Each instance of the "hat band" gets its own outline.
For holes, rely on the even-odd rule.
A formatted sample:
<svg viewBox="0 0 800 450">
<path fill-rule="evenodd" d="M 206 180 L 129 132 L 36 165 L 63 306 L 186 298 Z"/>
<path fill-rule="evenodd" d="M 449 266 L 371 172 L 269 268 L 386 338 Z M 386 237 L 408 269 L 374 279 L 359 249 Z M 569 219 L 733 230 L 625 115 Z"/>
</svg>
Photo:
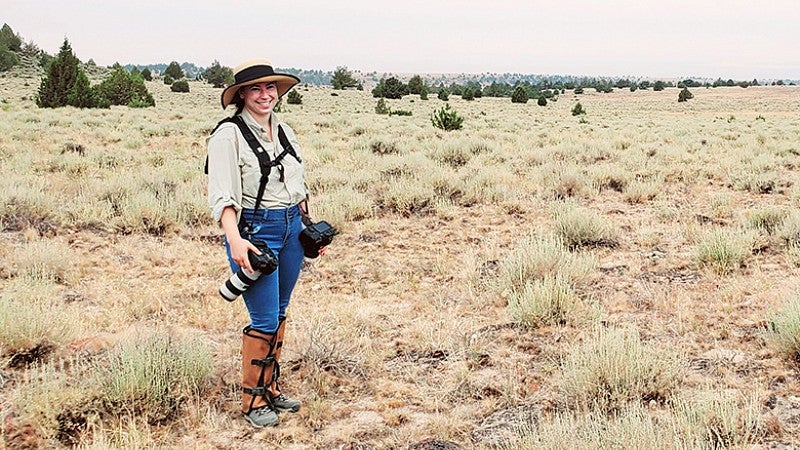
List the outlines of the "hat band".
<svg viewBox="0 0 800 450">
<path fill-rule="evenodd" d="M 235 80 L 234 84 L 239 84 L 266 76 L 270 76 L 275 74 L 275 73 L 272 67 L 268 65 L 256 65 L 242 70 L 235 75 Z"/>
</svg>

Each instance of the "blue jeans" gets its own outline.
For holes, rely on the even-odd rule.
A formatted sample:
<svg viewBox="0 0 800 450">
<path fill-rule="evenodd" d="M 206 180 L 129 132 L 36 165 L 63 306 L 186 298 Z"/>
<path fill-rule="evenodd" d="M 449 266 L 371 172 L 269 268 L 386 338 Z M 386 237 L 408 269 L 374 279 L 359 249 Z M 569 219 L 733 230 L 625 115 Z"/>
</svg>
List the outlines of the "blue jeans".
<svg viewBox="0 0 800 450">
<path fill-rule="evenodd" d="M 279 266 L 272 274 L 260 276 L 244 293 L 243 297 L 250 316 L 251 327 L 265 333 L 273 333 L 277 330 L 280 318 L 285 317 L 290 298 L 298 278 L 304 258 L 303 249 L 298 237 L 303 228 L 299 207 L 297 205 L 284 209 L 260 209 L 254 213 L 253 209 L 243 209 L 241 218 L 251 227 L 251 234 L 242 234 L 243 239 L 251 240 L 263 240 L 278 258 Z M 231 257 L 230 247 L 226 240 L 225 244 L 230 266 L 233 273 L 237 272 L 239 267 Z"/>
</svg>

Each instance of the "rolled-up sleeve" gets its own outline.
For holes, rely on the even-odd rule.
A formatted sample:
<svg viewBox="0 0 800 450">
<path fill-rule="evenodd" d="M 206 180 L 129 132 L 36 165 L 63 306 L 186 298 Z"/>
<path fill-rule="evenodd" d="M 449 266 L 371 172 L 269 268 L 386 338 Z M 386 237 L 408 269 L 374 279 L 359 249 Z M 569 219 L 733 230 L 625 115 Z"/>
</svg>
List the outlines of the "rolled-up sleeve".
<svg viewBox="0 0 800 450">
<path fill-rule="evenodd" d="M 207 139 L 208 161 L 208 202 L 215 222 L 219 223 L 224 208 L 234 206 L 238 216 L 242 208 L 242 201 L 241 168 L 239 164 L 238 147 L 235 125 L 224 124 Z"/>
</svg>

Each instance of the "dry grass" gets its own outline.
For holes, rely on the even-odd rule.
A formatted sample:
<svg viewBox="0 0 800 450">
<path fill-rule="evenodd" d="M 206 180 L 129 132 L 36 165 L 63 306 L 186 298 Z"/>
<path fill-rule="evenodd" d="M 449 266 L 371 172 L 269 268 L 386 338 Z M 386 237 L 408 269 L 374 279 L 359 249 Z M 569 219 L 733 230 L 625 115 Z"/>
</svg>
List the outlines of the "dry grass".
<svg viewBox="0 0 800 450">
<path fill-rule="evenodd" d="M 282 388 L 305 403 L 299 414 L 283 416 L 279 428 L 255 432 L 238 416 L 239 334 L 248 319 L 243 304 L 222 302 L 214 291 L 229 269 L 205 204 L 204 139 L 219 117 L 218 90 L 193 82 L 190 95 L 173 94 L 159 81 L 149 85 L 158 107 L 145 109 L 37 110 L 32 101 L 38 78 L 0 77 L 0 233 L 0 325 L 2 352 L 0 409 L 5 447 L 78 448 L 408 448 L 413 444 L 485 448 L 505 442 L 507 448 L 735 448 L 799 446 L 796 361 L 770 340 L 774 314 L 800 291 L 800 194 L 796 164 L 800 101 L 798 87 L 700 88 L 690 102 L 677 104 L 675 90 L 568 94 L 544 107 L 510 104 L 509 99 L 450 100 L 464 120 L 464 129 L 447 133 L 433 128 L 428 118 L 443 102 L 410 97 L 390 102 L 391 109 L 412 111 L 412 116 L 377 116 L 369 93 L 300 87 L 304 105 L 287 105 L 283 116 L 299 134 L 312 192 L 312 212 L 343 230 L 325 257 L 306 265 L 288 316 Z M 187 353 L 135 339 L 155 331 L 164 344 L 203 340 L 208 353 Z M 176 398 L 162 396 L 164 378 L 125 372 L 134 366 L 177 379 Z M 575 118 L 569 112 L 578 98 L 589 113 Z M 595 327 L 629 330 L 622 334 L 592 335 Z M 99 382 L 92 372 L 102 373 L 120 389 Z M 797 333 L 780 325 L 788 340 Z"/>
</svg>

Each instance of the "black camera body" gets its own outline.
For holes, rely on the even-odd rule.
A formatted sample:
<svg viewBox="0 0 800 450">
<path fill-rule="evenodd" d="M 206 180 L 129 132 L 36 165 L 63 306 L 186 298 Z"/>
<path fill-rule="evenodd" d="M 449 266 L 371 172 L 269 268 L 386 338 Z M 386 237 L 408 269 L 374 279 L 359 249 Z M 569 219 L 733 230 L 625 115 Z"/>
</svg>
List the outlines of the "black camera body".
<svg viewBox="0 0 800 450">
<path fill-rule="evenodd" d="M 259 240 L 255 240 L 250 242 L 261 252 L 261 256 L 253 252 L 248 252 L 248 259 L 254 271 L 257 271 L 264 275 L 270 274 L 276 270 L 278 266 L 278 260 L 272 251 L 264 241 Z"/>
<path fill-rule="evenodd" d="M 319 250 L 332 242 L 333 238 L 338 232 L 335 228 L 325 221 L 309 224 L 301 233 L 299 237 L 302 246 L 304 250 L 305 257 L 311 258 L 315 258 L 319 256 Z"/>
<path fill-rule="evenodd" d="M 241 295 L 262 275 L 267 275 L 275 271 L 278 266 L 278 260 L 272 251 L 263 240 L 250 241 L 262 254 L 258 255 L 253 252 L 249 251 L 247 256 L 254 272 L 248 272 L 241 268 L 220 286 L 219 293 L 226 301 L 233 301 Z"/>
</svg>

